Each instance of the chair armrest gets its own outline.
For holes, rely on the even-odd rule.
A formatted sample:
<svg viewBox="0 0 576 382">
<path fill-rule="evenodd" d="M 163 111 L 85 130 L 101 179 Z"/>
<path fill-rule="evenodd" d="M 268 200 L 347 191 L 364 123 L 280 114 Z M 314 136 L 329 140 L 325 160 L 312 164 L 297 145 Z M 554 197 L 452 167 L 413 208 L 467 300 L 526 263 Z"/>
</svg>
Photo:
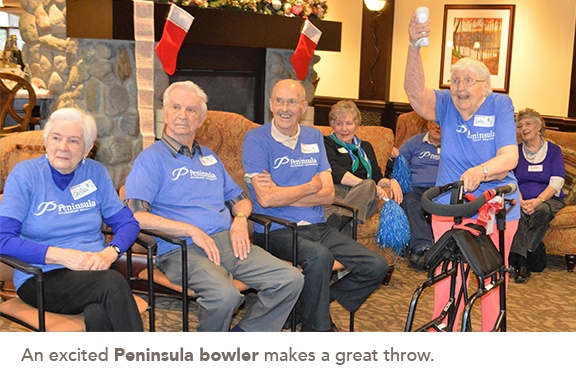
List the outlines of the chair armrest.
<svg viewBox="0 0 576 382">
<path fill-rule="evenodd" d="M 297 246 L 298 238 L 298 227 L 296 223 L 285 219 L 276 217 L 269 215 L 251 214 L 256 215 L 270 222 L 268 226 L 265 225 L 265 247 L 264 249 L 268 251 L 269 243 L 269 235 L 271 223 L 275 223 L 283 226 L 292 230 L 293 244 L 292 265 L 297 267 L 298 257 L 298 244 Z"/>
<path fill-rule="evenodd" d="M 145 229 L 141 228 L 140 232 L 143 234 L 149 235 L 150 236 L 159 238 L 172 244 L 178 245 L 181 246 L 186 247 L 186 240 L 182 238 L 175 235 L 169 234 L 163 231 L 158 230 L 154 229 Z"/>
<path fill-rule="evenodd" d="M 184 302 L 188 299 L 188 282 L 187 243 L 185 239 L 156 229 L 145 229 L 141 228 L 139 233 L 158 238 L 180 247 L 181 251 L 181 275 L 182 273 L 181 281 L 183 308 L 183 331 L 188 332 L 188 303 Z M 151 251 L 148 251 L 148 263 L 149 295 L 153 297 L 153 286 L 154 282 L 153 271 L 152 255 Z"/>
<path fill-rule="evenodd" d="M 339 201 L 333 201 L 332 205 L 348 210 L 352 212 L 352 227 L 353 231 L 352 232 L 354 241 L 355 240 L 357 240 L 357 229 L 358 225 L 357 218 L 358 209 L 355 207 L 349 204 L 344 203 Z"/>
<path fill-rule="evenodd" d="M 43 273 L 40 267 L 35 266 L 23 261 L 7 255 L 0 255 L 0 262 L 1 262 L 13 268 L 18 270 L 29 274 L 33 274 L 37 278 L 43 279 L 42 278 Z"/>
<path fill-rule="evenodd" d="M 0 262 L 1 262 L 20 271 L 33 275 L 36 283 L 38 320 L 38 330 L 42 332 L 46 332 L 46 324 L 44 302 L 44 294 L 43 273 L 41 268 L 7 255 L 0 255 Z"/>
<path fill-rule="evenodd" d="M 142 234 L 139 234 L 135 240 L 135 242 L 150 251 L 154 253 L 156 253 L 157 249 L 157 244 L 155 240 L 154 240 L 152 236 L 141 233 Z"/>
<path fill-rule="evenodd" d="M 268 217 L 268 216 L 260 214 L 252 213 L 248 218 L 248 219 L 265 227 L 265 229 L 270 226 L 272 222 L 271 221 Z"/>
<path fill-rule="evenodd" d="M 297 225 L 296 223 L 282 218 L 275 217 L 270 215 L 256 214 L 252 214 L 251 216 L 255 215 L 267 221 L 271 224 L 272 223 L 276 223 L 285 226 L 285 227 L 294 229 L 298 226 Z"/>
</svg>

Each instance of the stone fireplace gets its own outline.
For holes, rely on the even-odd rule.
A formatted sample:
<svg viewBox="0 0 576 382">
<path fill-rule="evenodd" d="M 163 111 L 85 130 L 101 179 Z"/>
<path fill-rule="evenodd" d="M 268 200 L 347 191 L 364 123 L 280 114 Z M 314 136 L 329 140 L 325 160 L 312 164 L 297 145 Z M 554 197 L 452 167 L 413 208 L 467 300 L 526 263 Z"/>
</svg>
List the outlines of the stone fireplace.
<svg viewBox="0 0 576 382">
<path fill-rule="evenodd" d="M 123 184 L 135 158 L 142 149 L 137 97 L 133 11 L 133 2 L 128 0 L 21 0 L 24 11 L 20 19 L 20 31 L 24 41 L 23 58 L 30 67 L 34 84 L 51 90 L 55 97 L 54 108 L 73 106 L 86 110 L 94 116 L 98 125 L 98 147 L 96 158 L 106 166 L 116 186 Z M 285 17 L 183 7 L 196 18 L 178 55 L 177 73 L 169 78 L 156 58 L 154 65 L 154 107 L 161 110 L 161 95 L 170 82 L 185 79 L 193 80 L 203 87 L 209 98 L 209 109 L 237 112 L 256 122 L 262 123 L 269 120 L 267 102 L 272 84 L 282 78 L 296 78 L 289 59 L 297 42 L 303 20 Z M 324 32 L 316 49 L 340 51 L 341 23 L 313 21 Z M 169 5 L 156 3 L 154 7 L 155 41 L 160 39 Z M 308 76 L 304 82 L 308 100 L 312 100 L 318 78 L 312 66 L 320 59 L 315 55 L 310 64 Z"/>
</svg>

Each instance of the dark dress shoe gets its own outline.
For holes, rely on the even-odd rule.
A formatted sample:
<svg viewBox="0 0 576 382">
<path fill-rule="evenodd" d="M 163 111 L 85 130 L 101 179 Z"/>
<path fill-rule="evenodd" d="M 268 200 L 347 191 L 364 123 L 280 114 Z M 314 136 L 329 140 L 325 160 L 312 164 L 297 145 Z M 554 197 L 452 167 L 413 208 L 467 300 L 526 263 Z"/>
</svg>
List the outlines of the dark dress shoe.
<svg viewBox="0 0 576 382">
<path fill-rule="evenodd" d="M 418 271 L 425 271 L 426 269 L 426 257 L 429 251 L 429 249 L 427 248 L 419 254 L 413 253 L 410 255 L 409 259 L 410 267 Z"/>
<path fill-rule="evenodd" d="M 527 281 L 531 274 L 529 270 L 528 270 L 526 266 L 520 266 L 517 271 L 516 277 L 515 278 L 515 282 L 518 283 L 524 283 Z"/>
<path fill-rule="evenodd" d="M 387 286 L 390 284 L 390 281 L 393 273 L 395 269 L 394 265 L 390 265 L 388 269 L 387 273 L 384 278 L 382 282 L 382 285 Z"/>
</svg>

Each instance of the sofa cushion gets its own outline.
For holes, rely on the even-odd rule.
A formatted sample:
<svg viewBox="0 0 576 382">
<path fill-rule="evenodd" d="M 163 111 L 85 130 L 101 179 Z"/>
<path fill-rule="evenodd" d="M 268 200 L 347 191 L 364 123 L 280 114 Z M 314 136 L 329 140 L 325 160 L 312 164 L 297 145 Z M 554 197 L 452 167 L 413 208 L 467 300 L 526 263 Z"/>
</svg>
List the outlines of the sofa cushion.
<svg viewBox="0 0 576 382">
<path fill-rule="evenodd" d="M 576 197 L 574 188 L 576 187 L 576 133 L 570 132 L 563 132 L 547 129 L 544 134 L 545 138 L 561 147 L 566 168 L 565 184 L 563 188 L 565 195 L 565 201 L 567 205 L 576 205 Z"/>
<path fill-rule="evenodd" d="M 409 138 L 413 136 L 424 132 L 428 132 L 428 121 L 418 115 L 416 112 L 412 111 L 413 112 L 402 113 L 397 119 L 395 133 L 395 147 L 399 148 Z"/>
<path fill-rule="evenodd" d="M 198 130 L 196 136 L 196 140 L 201 144 L 208 147 L 216 153 L 221 160 L 228 172 L 232 174 L 242 169 L 242 149 L 244 134 L 249 130 L 259 125 L 253 122 L 241 115 L 235 113 L 219 111 L 208 111 L 206 120 Z"/>
<path fill-rule="evenodd" d="M 29 131 L 12 134 L 0 139 L 0 192 L 3 191 L 4 184 L 8 174 L 16 164 L 22 161 L 34 158 L 39 157 L 45 153 L 43 130 L 37 130 L 33 131 Z"/>
<path fill-rule="evenodd" d="M 567 206 L 560 210 L 555 217 L 550 223 L 550 229 L 576 229 L 576 206 Z"/>
</svg>

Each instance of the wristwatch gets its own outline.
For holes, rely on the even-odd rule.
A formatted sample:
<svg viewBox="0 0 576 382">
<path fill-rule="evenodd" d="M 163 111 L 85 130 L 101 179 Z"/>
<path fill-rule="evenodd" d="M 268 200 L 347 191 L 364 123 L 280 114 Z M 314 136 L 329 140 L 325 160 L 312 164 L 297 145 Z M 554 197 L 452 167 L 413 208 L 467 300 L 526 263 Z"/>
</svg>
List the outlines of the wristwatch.
<svg viewBox="0 0 576 382">
<path fill-rule="evenodd" d="M 111 247 L 116 251 L 117 255 L 117 259 L 121 257 L 121 251 L 119 247 L 113 244 L 111 244 L 107 247 Z"/>
<path fill-rule="evenodd" d="M 486 179 L 488 176 L 488 170 L 486 166 L 482 164 L 483 165 L 480 165 L 482 169 L 484 175 L 484 179 Z"/>
<path fill-rule="evenodd" d="M 235 215 L 235 217 L 242 218 L 247 218 L 247 217 L 244 213 L 240 212 L 239 213 Z"/>
</svg>

